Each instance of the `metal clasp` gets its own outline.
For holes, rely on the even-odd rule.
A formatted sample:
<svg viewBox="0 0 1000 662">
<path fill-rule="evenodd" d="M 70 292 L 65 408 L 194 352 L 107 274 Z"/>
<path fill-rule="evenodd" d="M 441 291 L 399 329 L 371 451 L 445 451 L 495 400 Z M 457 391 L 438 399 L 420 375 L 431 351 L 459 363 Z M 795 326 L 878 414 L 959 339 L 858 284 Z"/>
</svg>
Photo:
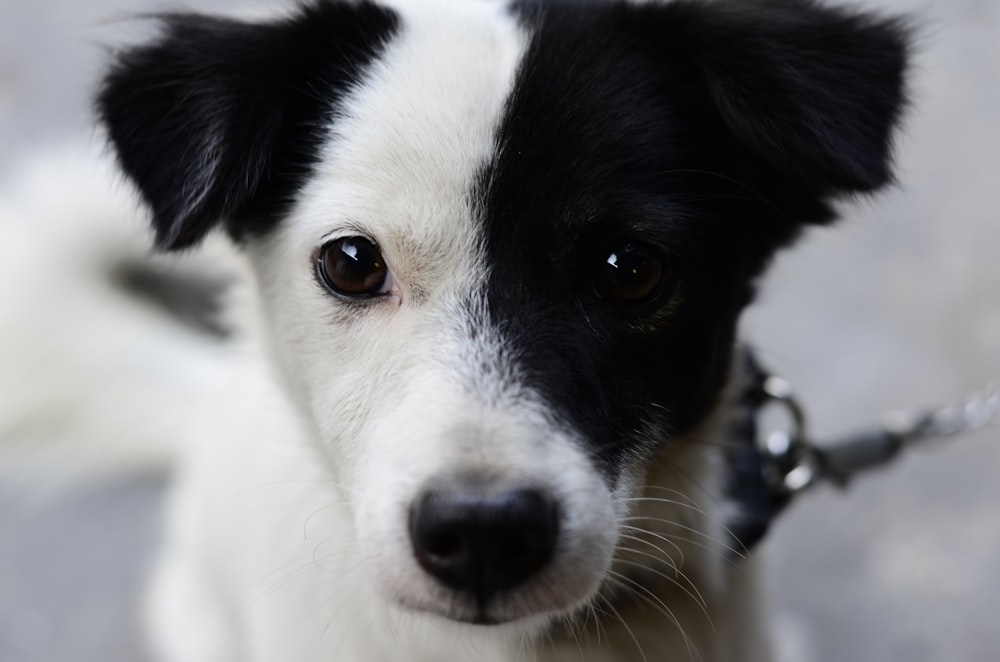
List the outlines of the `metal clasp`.
<svg viewBox="0 0 1000 662">
<path fill-rule="evenodd" d="M 813 448 L 808 442 L 807 431 L 807 421 L 803 407 L 795 397 L 790 383 L 785 379 L 769 375 L 760 386 L 764 396 L 763 406 L 776 405 L 785 411 L 790 421 L 790 430 L 772 430 L 761 439 L 762 452 L 770 461 L 767 468 L 771 475 L 767 478 L 771 484 L 791 496 L 803 491 L 813 485 L 820 476 L 818 461 Z"/>
</svg>

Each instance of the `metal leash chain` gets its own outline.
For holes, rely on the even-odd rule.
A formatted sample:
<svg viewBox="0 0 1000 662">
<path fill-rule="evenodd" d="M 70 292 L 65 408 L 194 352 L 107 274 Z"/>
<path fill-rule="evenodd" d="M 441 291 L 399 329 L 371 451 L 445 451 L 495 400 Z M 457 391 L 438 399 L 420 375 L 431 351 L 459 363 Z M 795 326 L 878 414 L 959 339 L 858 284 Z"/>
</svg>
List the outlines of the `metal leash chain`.
<svg viewBox="0 0 1000 662">
<path fill-rule="evenodd" d="M 1000 384 L 993 384 L 982 392 L 974 394 L 962 404 L 918 413 L 893 412 L 888 415 L 881 426 L 823 444 L 815 444 L 809 440 L 804 411 L 796 399 L 789 383 L 778 377 L 766 375 L 759 384 L 762 396 L 761 406 L 777 405 L 786 409 L 792 422 L 791 431 L 772 431 L 760 440 L 766 481 L 772 489 L 783 494 L 788 499 L 825 480 L 843 488 L 858 474 L 885 464 L 893 459 L 903 450 L 917 444 L 956 436 L 985 428 L 1000 421 Z"/>
</svg>

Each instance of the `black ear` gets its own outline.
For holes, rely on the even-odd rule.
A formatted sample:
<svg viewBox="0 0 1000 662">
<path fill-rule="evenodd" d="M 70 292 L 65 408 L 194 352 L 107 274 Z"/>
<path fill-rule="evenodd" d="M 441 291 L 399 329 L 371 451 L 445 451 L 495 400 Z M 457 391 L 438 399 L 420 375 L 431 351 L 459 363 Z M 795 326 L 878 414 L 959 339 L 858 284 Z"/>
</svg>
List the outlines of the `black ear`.
<svg viewBox="0 0 1000 662">
<path fill-rule="evenodd" d="M 152 209 L 157 246 L 168 251 L 196 244 L 215 224 L 225 219 L 234 235 L 254 231 L 282 210 L 317 159 L 324 128 L 336 110 L 337 99 L 358 79 L 361 69 L 379 53 L 396 29 L 396 15 L 365 1 L 316 0 L 287 18 L 265 23 L 251 23 L 192 14 L 162 15 L 163 33 L 156 42 L 123 52 L 105 79 L 97 100 L 98 111 L 126 174 L 133 179 Z"/>
<path fill-rule="evenodd" d="M 819 194 L 872 191 L 891 181 L 891 151 L 894 132 L 906 103 L 905 74 L 908 58 L 909 29 L 902 20 L 822 6 L 810 0 L 742 0 L 738 2 L 684 2 L 665 7 L 684 28 L 684 41 L 707 83 L 709 95 L 734 139 L 783 175 Z"/>
</svg>

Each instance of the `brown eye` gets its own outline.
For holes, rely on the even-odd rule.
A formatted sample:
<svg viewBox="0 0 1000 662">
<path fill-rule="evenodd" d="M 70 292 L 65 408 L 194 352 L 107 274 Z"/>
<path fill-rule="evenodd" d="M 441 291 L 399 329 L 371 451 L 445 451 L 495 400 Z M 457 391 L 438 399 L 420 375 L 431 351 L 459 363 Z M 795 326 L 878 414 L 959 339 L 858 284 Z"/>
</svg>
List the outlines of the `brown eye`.
<svg viewBox="0 0 1000 662">
<path fill-rule="evenodd" d="M 599 266 L 594 276 L 593 289 L 596 296 L 603 301 L 619 304 L 637 303 L 650 297 L 657 292 L 663 279 L 664 270 L 661 259 L 650 249 L 639 244 L 628 243 L 619 246 L 610 252 Z"/>
<path fill-rule="evenodd" d="M 354 298 L 362 298 L 380 294 L 388 277 L 388 271 L 378 247 L 369 239 L 362 237 L 348 237 L 335 240 L 323 246 L 319 255 L 317 267 L 320 278 L 326 286 L 338 294 Z"/>
</svg>

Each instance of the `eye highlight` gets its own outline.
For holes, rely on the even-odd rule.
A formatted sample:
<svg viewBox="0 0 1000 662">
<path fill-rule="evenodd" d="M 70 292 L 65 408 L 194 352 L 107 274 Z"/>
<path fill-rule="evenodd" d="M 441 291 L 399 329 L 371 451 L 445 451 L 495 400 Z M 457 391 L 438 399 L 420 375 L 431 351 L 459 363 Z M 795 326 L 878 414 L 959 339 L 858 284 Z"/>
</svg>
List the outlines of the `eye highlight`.
<svg viewBox="0 0 1000 662">
<path fill-rule="evenodd" d="M 625 243 L 610 250 L 593 274 L 593 292 L 598 299 L 615 304 L 630 304 L 639 303 L 650 298 L 658 292 L 664 279 L 665 269 L 661 257 L 652 249 L 639 243 Z"/>
<path fill-rule="evenodd" d="M 351 298 L 369 298 L 383 293 L 388 280 L 389 273 L 378 246 L 369 239 L 359 236 L 353 236 L 334 240 L 324 245 L 320 250 L 317 260 L 317 273 L 322 283 L 334 293 Z"/>
</svg>

